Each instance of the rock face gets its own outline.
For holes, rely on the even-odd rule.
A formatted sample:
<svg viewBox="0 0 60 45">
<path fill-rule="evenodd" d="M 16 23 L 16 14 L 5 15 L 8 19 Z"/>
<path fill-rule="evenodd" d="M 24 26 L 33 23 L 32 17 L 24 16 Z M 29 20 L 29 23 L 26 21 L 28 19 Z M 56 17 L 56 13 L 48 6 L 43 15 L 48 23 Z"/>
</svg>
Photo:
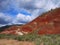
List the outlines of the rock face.
<svg viewBox="0 0 60 45">
<path fill-rule="evenodd" d="M 13 26 L 7 29 L 5 29 L 5 31 L 0 32 L 2 33 L 13 34 L 17 34 L 16 31 L 21 32 L 24 34 L 25 34 L 28 33 L 26 34 L 31 33 L 33 33 L 31 32 L 37 31 L 38 34 L 60 34 L 60 8 L 56 8 L 56 9 L 50 11 L 43 14 L 35 19 L 31 22 L 28 23 L 28 24 L 21 26 Z M 25 33 L 24 33 L 24 32 L 25 32 Z"/>
</svg>

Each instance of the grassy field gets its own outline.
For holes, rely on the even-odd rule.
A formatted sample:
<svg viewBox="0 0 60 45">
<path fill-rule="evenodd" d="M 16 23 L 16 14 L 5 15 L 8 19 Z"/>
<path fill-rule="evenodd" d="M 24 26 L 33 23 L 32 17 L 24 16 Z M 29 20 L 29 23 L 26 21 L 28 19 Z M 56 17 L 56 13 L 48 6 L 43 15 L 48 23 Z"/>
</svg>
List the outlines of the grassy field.
<svg viewBox="0 0 60 45">
<path fill-rule="evenodd" d="M 34 42 L 35 45 L 41 45 L 39 44 L 44 45 L 60 45 L 60 34 L 50 35 L 43 35 L 31 34 L 21 36 L 19 35 L 11 35 L 7 34 L 9 35 L 5 34 L 0 34 L 0 39 L 5 39 L 10 40 L 8 39 L 14 40 L 23 41 Z"/>
</svg>

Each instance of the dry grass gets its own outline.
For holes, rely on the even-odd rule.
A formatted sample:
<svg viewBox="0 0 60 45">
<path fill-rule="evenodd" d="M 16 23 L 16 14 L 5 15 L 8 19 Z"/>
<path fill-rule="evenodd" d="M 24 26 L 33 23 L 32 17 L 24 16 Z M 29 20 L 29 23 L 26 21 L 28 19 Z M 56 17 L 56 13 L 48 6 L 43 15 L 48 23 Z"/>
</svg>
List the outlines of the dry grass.
<svg viewBox="0 0 60 45">
<path fill-rule="evenodd" d="M 34 34 L 25 35 L 21 36 L 11 35 L 0 34 L 0 45 L 60 45 L 60 34 L 50 35 L 39 35 L 32 33 Z"/>
<path fill-rule="evenodd" d="M 24 41 L 20 41 L 9 39 L 10 40 L 6 39 L 0 39 L 0 45 L 34 45 L 34 42 Z"/>
</svg>

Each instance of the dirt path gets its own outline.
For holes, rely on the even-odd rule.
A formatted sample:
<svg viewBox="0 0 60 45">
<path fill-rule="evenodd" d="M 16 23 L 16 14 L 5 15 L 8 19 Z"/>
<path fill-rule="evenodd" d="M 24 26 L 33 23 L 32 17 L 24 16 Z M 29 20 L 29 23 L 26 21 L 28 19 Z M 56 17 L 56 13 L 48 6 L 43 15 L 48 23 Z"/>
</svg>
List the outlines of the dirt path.
<svg viewBox="0 0 60 45">
<path fill-rule="evenodd" d="M 34 45 L 34 42 L 30 42 L 24 41 L 20 41 L 9 39 L 11 40 L 4 39 L 0 39 L 0 45 Z"/>
</svg>

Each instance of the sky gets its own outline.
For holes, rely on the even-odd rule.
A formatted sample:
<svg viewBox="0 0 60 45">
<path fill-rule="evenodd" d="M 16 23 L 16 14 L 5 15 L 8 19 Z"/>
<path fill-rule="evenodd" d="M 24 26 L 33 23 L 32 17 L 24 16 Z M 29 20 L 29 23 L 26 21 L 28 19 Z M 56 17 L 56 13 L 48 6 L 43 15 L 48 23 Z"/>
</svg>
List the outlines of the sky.
<svg viewBox="0 0 60 45">
<path fill-rule="evenodd" d="M 6 25 L 19 24 L 25 24 L 33 20 L 39 16 L 43 13 L 48 11 L 52 9 L 54 9 L 60 7 L 60 0 L 0 0 L 0 27 Z"/>
</svg>

